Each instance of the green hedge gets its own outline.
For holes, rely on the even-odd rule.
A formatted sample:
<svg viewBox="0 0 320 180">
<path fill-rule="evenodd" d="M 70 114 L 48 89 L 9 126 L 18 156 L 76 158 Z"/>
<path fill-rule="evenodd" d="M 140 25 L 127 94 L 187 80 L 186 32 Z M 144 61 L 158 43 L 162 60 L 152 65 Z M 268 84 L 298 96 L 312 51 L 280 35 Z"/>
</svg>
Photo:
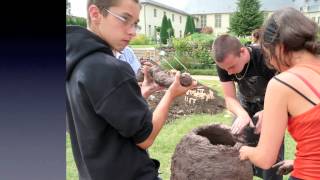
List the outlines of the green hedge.
<svg viewBox="0 0 320 180">
<path fill-rule="evenodd" d="M 204 75 L 217 76 L 217 72 L 215 68 L 211 69 L 190 69 L 190 74 L 193 75 Z"/>
<path fill-rule="evenodd" d="M 67 16 L 66 19 L 66 25 L 76 25 L 81 26 L 86 28 L 87 26 L 87 22 L 85 18 L 73 16 Z"/>
<path fill-rule="evenodd" d="M 154 44 L 150 38 L 142 34 L 140 34 L 136 36 L 130 41 L 130 43 L 128 44 L 133 45 L 149 45 Z"/>
<path fill-rule="evenodd" d="M 205 64 L 203 65 L 208 66 L 213 65 L 214 61 L 211 55 L 211 47 L 214 40 L 214 36 L 206 34 L 203 34 L 195 33 L 191 35 L 184 38 L 176 39 L 173 40 L 173 46 L 176 51 L 176 56 L 180 59 L 182 59 L 187 56 L 190 61 L 187 62 L 187 64 Z M 187 67 L 190 68 L 194 68 L 192 67 Z"/>
</svg>

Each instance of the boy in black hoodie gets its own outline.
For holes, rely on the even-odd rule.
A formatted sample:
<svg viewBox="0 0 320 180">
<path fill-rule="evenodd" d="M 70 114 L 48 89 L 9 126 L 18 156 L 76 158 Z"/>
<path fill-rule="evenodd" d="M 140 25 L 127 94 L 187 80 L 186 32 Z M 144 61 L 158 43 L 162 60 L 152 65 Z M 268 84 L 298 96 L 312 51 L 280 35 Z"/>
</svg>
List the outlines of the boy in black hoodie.
<svg viewBox="0 0 320 180">
<path fill-rule="evenodd" d="M 135 75 L 129 64 L 115 58 L 112 50 L 121 51 L 136 34 L 140 8 L 138 0 L 89 0 L 87 5 L 89 29 L 73 26 L 67 27 L 66 64 L 67 68 L 66 87 L 67 99 L 66 103 L 67 109 L 67 119 L 74 158 L 79 172 L 79 180 L 102 180 L 109 179 L 116 180 L 143 179 L 150 180 L 159 178 L 156 165 L 147 154 L 146 149 L 151 146 L 167 118 L 169 107 L 176 97 L 182 95 L 188 90 L 196 86 L 196 81 L 189 87 L 184 87 L 179 84 L 179 71 L 173 84 L 169 88 L 152 114 L 149 109 L 147 104 L 142 95 L 148 96 L 154 87 L 154 83 L 146 80 L 140 89 L 136 80 Z"/>
</svg>

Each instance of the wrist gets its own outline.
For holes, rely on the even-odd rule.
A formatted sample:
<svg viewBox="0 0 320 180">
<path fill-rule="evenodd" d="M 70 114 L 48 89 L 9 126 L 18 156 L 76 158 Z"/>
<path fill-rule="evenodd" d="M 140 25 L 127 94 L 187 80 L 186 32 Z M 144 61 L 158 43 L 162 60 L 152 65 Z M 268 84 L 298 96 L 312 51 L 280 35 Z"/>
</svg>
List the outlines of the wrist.
<svg viewBox="0 0 320 180">
<path fill-rule="evenodd" d="M 170 100 L 170 104 L 176 97 L 170 90 L 167 90 L 164 96 L 165 96 L 165 97 L 169 102 Z"/>
<path fill-rule="evenodd" d="M 146 99 L 152 94 L 147 91 L 142 91 L 142 96 Z"/>
<path fill-rule="evenodd" d="M 250 117 L 248 113 L 245 111 L 241 111 L 237 113 L 237 116 L 242 118 L 243 119 L 247 119 L 245 118 Z"/>
</svg>

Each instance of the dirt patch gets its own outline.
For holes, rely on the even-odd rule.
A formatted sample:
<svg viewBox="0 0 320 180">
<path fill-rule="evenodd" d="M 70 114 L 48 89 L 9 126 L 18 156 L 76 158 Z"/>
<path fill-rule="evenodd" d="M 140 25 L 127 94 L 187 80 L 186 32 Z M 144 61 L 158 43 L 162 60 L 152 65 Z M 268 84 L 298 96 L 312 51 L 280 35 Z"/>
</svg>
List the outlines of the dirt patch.
<svg viewBox="0 0 320 180">
<path fill-rule="evenodd" d="M 203 113 L 214 114 L 221 112 L 225 109 L 225 104 L 223 99 L 217 95 L 216 91 L 204 85 L 200 85 L 195 89 L 188 91 L 185 96 L 177 97 L 174 102 L 171 106 L 169 112 L 169 117 L 167 123 L 172 121 L 177 118 L 188 115 L 193 114 L 199 114 Z M 163 91 L 157 92 L 150 96 L 147 101 L 152 111 L 157 106 L 166 91 L 164 89 Z"/>
</svg>

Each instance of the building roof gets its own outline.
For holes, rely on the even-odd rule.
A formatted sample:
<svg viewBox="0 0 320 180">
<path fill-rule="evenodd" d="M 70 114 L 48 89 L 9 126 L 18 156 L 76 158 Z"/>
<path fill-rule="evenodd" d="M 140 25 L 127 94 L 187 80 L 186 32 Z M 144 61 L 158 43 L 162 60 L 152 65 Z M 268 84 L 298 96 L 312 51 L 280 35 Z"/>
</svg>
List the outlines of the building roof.
<svg viewBox="0 0 320 180">
<path fill-rule="evenodd" d="M 140 4 L 148 4 L 152 5 L 165 9 L 170 10 L 170 11 L 178 13 L 184 15 L 190 15 L 190 14 L 182 10 L 166 5 L 152 0 L 140 0 Z"/>
<path fill-rule="evenodd" d="M 189 1 L 189 2 L 184 10 L 189 13 L 192 14 L 201 14 L 222 13 L 230 13 L 235 12 L 237 8 L 237 4 L 238 0 L 226 0 L 222 3 L 221 4 L 221 0 L 197 0 L 195 1 Z M 293 7 L 298 9 L 298 5 L 297 1 L 300 1 L 298 0 L 261 0 L 261 10 L 264 11 L 274 11 L 281 8 L 288 7 Z"/>
<path fill-rule="evenodd" d="M 171 1 L 166 1 L 168 5 L 161 3 L 164 0 L 140 0 L 141 4 L 150 4 L 156 6 L 175 12 L 186 15 L 195 15 L 221 13 L 234 13 L 237 9 L 237 4 L 238 0 L 224 0 L 222 4 L 220 0 L 179 0 L 184 2 L 179 3 L 180 9 L 175 8 L 169 5 Z M 304 7 L 308 9 L 308 11 L 319 11 L 320 7 L 320 0 L 260 0 L 261 4 L 261 10 L 264 11 L 271 12 L 286 7 L 292 7 L 300 10 Z"/>
</svg>

